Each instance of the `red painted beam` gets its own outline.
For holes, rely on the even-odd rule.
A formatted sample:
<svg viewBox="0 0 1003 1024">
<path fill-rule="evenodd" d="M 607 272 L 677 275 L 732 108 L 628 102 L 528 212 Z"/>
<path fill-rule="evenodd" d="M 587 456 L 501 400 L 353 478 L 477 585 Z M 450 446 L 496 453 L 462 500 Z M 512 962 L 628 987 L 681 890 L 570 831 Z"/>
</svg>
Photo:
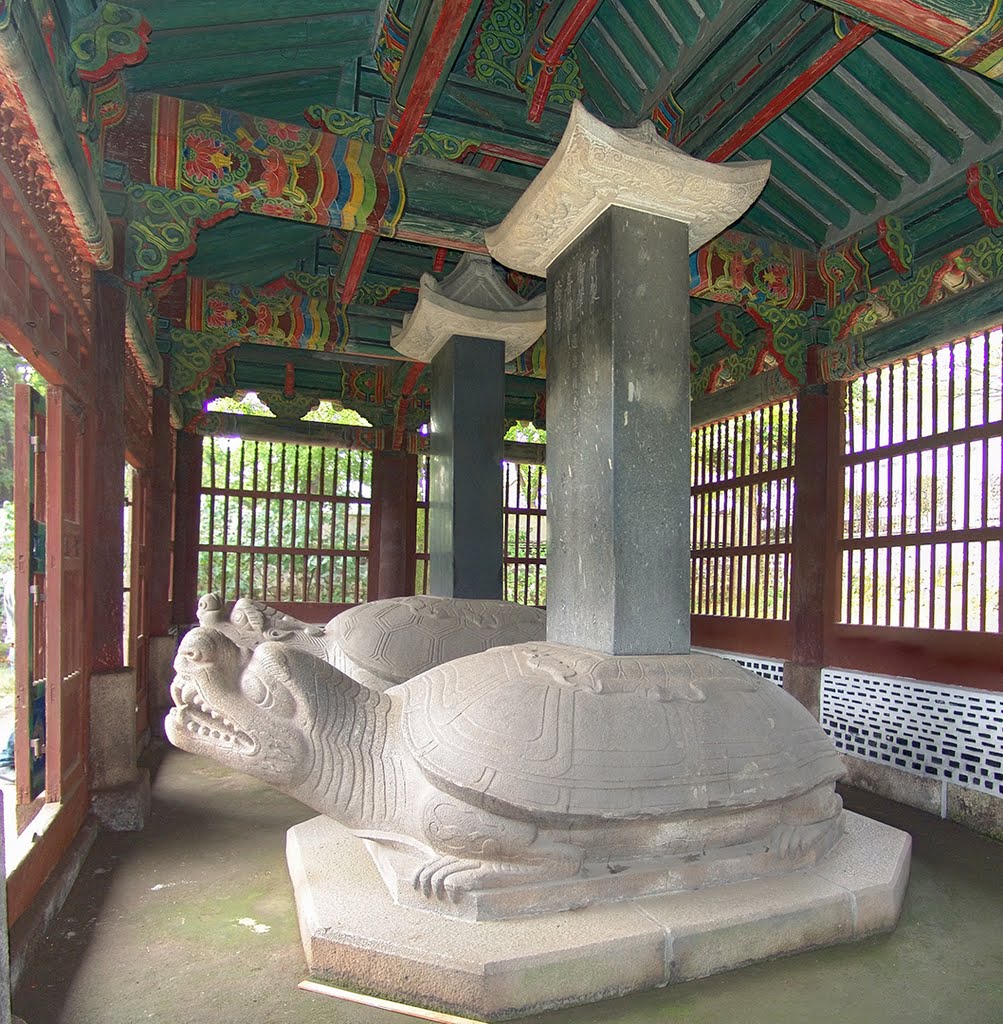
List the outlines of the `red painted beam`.
<svg viewBox="0 0 1003 1024">
<path fill-rule="evenodd" d="M 352 256 L 340 294 L 339 299 L 342 304 L 347 306 L 354 298 L 366 270 L 370 256 L 378 237 L 375 233 L 367 232 L 360 235 L 358 243 Z"/>
<path fill-rule="evenodd" d="M 388 148 L 389 153 L 404 156 L 417 134 L 444 71 L 448 71 L 446 64 L 452 54 L 459 33 L 464 25 L 473 0 L 445 0 L 404 105 L 398 125 Z"/>
<path fill-rule="evenodd" d="M 501 160 L 507 160 L 531 166 L 543 167 L 548 161 L 548 157 L 501 145 L 489 143 L 484 143 L 479 146 L 478 151 L 483 156 L 495 157 Z"/>
<path fill-rule="evenodd" d="M 565 53 L 573 43 L 578 34 L 593 14 L 601 0 L 579 0 L 575 7 L 544 54 L 542 67 L 536 83 L 529 107 L 528 122 L 538 123 L 541 118 L 554 77 L 564 58 Z"/>
<path fill-rule="evenodd" d="M 851 52 L 873 35 L 876 31 L 875 27 L 857 23 L 849 33 L 832 47 L 810 67 L 786 87 L 770 102 L 733 135 L 714 150 L 706 159 L 713 162 L 720 162 L 730 157 L 805 94 L 823 77 L 843 60 Z"/>
<path fill-rule="evenodd" d="M 406 427 L 406 413 L 410 405 L 412 394 L 426 365 L 425 363 L 415 362 L 410 368 L 402 385 L 398 406 L 393 438 L 393 450 L 400 450 L 403 444 Z"/>
</svg>

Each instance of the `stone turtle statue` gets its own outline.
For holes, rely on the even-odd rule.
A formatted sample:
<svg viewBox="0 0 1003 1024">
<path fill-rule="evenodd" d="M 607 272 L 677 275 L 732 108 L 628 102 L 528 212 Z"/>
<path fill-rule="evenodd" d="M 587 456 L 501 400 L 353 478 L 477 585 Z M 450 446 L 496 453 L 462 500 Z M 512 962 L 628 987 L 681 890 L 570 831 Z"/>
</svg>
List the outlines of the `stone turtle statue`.
<svg viewBox="0 0 1003 1024">
<path fill-rule="evenodd" d="M 217 594 L 209 593 L 200 598 L 197 615 L 200 625 L 221 631 L 240 647 L 251 652 L 265 641 L 280 641 L 321 658 L 362 684 L 384 690 L 442 663 L 493 647 L 545 639 L 546 626 L 545 610 L 502 601 L 415 596 L 388 599 L 357 605 L 334 617 L 326 625 L 306 623 L 262 603 L 242 597 L 228 607 Z"/>
<path fill-rule="evenodd" d="M 445 663 L 384 692 L 360 685 L 325 662 L 289 644 L 262 642 L 250 658 L 219 631 L 199 627 L 185 636 L 179 648 L 167 734 L 177 746 L 218 759 L 268 782 L 351 829 L 372 851 L 404 851 L 414 887 L 430 901 L 457 900 L 476 892 L 524 885 L 539 896 L 541 886 L 637 875 L 645 892 L 795 869 L 823 857 L 841 833 L 841 804 L 833 783 L 844 771 L 831 743 L 808 712 L 782 690 L 729 661 L 707 655 L 618 657 L 543 642 L 503 647 Z M 562 905 L 581 905 L 591 898 L 572 884 Z"/>
</svg>

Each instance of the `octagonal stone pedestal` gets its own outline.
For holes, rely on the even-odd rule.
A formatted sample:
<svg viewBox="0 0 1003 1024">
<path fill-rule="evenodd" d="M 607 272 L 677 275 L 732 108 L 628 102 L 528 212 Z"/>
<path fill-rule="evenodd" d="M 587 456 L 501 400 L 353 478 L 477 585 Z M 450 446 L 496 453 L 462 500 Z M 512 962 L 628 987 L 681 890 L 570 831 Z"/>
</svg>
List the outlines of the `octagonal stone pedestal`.
<svg viewBox="0 0 1003 1024">
<path fill-rule="evenodd" d="M 319 816 L 288 831 L 287 859 L 294 886 L 301 935 L 311 975 L 342 987 L 401 1002 L 495 1022 L 557 1007 L 580 1004 L 701 977 L 759 961 L 891 930 L 897 921 L 908 875 L 911 839 L 906 833 L 847 811 L 845 835 L 820 865 L 784 876 L 597 905 L 582 909 L 497 921 L 461 921 L 395 905 L 361 842 L 332 820 Z"/>
</svg>

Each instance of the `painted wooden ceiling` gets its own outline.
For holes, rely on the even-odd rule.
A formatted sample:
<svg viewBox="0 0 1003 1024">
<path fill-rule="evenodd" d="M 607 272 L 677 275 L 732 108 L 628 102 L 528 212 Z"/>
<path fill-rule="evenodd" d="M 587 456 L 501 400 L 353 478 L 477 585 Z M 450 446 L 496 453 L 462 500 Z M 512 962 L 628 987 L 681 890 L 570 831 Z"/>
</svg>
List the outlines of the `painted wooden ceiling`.
<svg viewBox="0 0 1003 1024">
<path fill-rule="evenodd" d="M 236 215 L 203 216 L 187 261 L 171 269 L 175 294 L 193 279 L 276 293 L 296 277 L 327 280 L 329 300 L 347 315 L 333 357 L 390 357 L 389 330 L 413 304 L 421 273 L 447 273 L 463 250 L 482 248 L 481 230 L 501 219 L 555 147 L 574 98 L 610 125 L 630 126 L 651 118 L 664 136 L 689 154 L 715 161 L 772 160 L 773 173 L 765 192 L 735 229 L 759 242 L 747 259 L 769 264 L 768 241 L 808 254 L 809 261 L 851 243 L 868 264 L 871 281 L 952 242 L 985 227 L 986 219 L 965 195 L 972 168 L 994 167 L 1000 152 L 1003 92 L 994 79 L 997 26 L 989 4 L 878 0 L 822 6 L 797 0 L 395 0 L 275 0 L 264 8 L 237 0 L 131 0 L 150 28 L 145 56 L 121 71 L 133 106 L 141 95 L 177 98 L 359 140 L 399 158 L 406 201 L 395 226 L 333 225 L 276 209 L 271 216 L 242 206 Z M 715 303 L 697 289 L 693 301 L 695 359 L 722 345 Z M 156 297 L 163 338 L 177 327 L 192 329 L 159 280 Z M 324 386 L 333 360 L 297 352 L 303 380 Z M 86 0 L 64 0 L 68 19 L 96 5 Z M 735 322 L 751 330 L 759 320 L 747 309 L 735 308 Z M 112 132 L 108 168 L 126 161 Z M 249 381 L 254 354 L 248 347 L 236 362 Z M 529 295 L 543 284 L 511 277 L 510 283 Z M 520 384 L 531 397 L 513 410 L 532 415 L 533 384 Z M 531 360 L 520 371 L 530 377 L 541 375 Z"/>
</svg>

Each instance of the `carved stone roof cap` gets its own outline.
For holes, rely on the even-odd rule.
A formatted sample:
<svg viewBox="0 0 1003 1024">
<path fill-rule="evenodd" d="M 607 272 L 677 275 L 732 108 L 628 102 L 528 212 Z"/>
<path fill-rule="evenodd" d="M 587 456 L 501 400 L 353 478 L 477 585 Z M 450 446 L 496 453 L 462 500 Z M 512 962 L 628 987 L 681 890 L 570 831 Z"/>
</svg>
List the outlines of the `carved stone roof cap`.
<svg viewBox="0 0 1003 1024">
<path fill-rule="evenodd" d="M 440 283 L 430 274 L 422 274 L 417 304 L 412 313 L 404 317 L 403 327 L 392 334 L 391 343 L 394 349 L 408 357 L 423 362 L 429 362 L 450 337 L 461 336 L 502 340 L 505 344 L 505 360 L 510 361 L 530 347 L 546 329 L 545 295 L 525 301 L 508 287 L 487 256 L 467 252 L 461 258 L 455 270 Z"/>
<path fill-rule="evenodd" d="M 739 218 L 758 197 L 770 174 L 770 161 L 749 161 L 733 164 L 714 164 L 691 157 L 662 140 L 649 120 L 636 129 L 613 129 L 592 116 L 576 101 L 559 147 L 499 226 L 485 230 L 485 241 L 492 256 L 506 266 L 544 278 L 552 261 L 610 206 L 621 206 L 682 222 L 689 226 L 689 252 L 696 250 Z"/>
</svg>

